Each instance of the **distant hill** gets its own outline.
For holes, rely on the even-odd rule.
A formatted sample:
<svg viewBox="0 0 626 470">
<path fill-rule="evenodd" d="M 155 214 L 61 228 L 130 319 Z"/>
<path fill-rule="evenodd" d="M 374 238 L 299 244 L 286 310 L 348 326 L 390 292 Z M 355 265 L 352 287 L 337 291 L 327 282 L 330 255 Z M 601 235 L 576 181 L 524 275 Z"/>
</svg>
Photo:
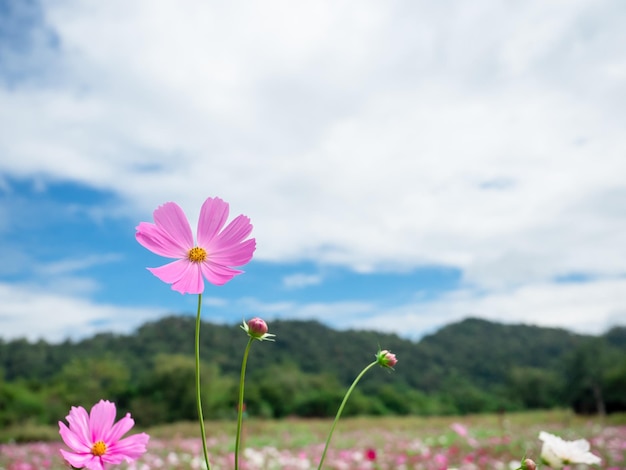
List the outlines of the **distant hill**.
<svg viewBox="0 0 626 470">
<path fill-rule="evenodd" d="M 453 371 L 467 378 L 477 386 L 489 388 L 495 384 L 505 383 L 512 368 L 525 367 L 557 371 L 564 357 L 589 338 L 561 329 L 522 325 L 507 325 L 471 318 L 444 327 L 434 334 L 423 338 L 416 346 L 417 351 L 425 355 L 425 360 L 446 372 L 444 377 Z M 428 387 L 427 383 L 422 383 L 422 387 Z M 436 390 L 438 384 L 432 384 Z"/>
<path fill-rule="evenodd" d="M 351 403 L 353 413 L 401 413 L 441 414 L 570 406 L 581 412 L 626 410 L 626 327 L 616 327 L 600 337 L 585 336 L 560 329 L 521 325 L 507 325 L 476 319 L 468 319 L 447 326 L 417 342 L 374 331 L 336 331 L 318 322 L 282 320 L 271 322 L 271 332 L 277 335 L 275 343 L 254 344 L 248 365 L 247 398 L 251 412 L 271 416 L 294 414 L 313 416 L 333 414 L 345 390 L 362 368 L 373 360 L 378 347 L 394 351 L 400 360 L 394 373 L 377 369 L 365 377 Z M 62 408 L 72 402 L 106 396 L 135 409 L 135 413 L 150 422 L 168 421 L 194 414 L 193 395 L 187 397 L 193 377 L 193 344 L 195 319 L 187 316 L 171 316 L 144 325 L 131 335 L 103 333 L 85 340 L 51 345 L 41 341 L 31 343 L 25 340 L 0 341 L 0 426 L 4 410 L 14 410 L 21 395 L 28 394 L 34 409 Z M 238 325 L 217 325 L 202 322 L 201 353 L 208 385 L 209 415 L 219 416 L 234 406 L 233 395 L 247 338 Z"/>
</svg>

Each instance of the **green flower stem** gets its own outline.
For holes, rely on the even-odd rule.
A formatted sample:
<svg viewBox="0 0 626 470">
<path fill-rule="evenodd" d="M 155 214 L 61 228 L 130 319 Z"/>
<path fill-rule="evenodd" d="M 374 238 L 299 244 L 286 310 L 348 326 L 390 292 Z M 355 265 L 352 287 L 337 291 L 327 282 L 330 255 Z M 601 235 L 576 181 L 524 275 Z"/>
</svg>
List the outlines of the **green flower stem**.
<svg viewBox="0 0 626 470">
<path fill-rule="evenodd" d="M 238 470 L 239 460 L 239 451 L 241 438 L 241 434 L 243 415 L 244 384 L 246 367 L 250 349 L 254 338 L 250 337 L 244 352 L 241 370 L 239 391 L 238 410 L 238 416 L 235 449 L 235 470 Z"/>
<path fill-rule="evenodd" d="M 202 409 L 201 398 L 200 364 L 200 333 L 201 315 L 202 295 L 201 292 L 198 296 L 198 303 L 195 336 L 195 366 L 196 388 L 196 397 L 200 427 L 203 450 L 207 470 L 211 470 L 206 442 L 206 434 Z"/>
<path fill-rule="evenodd" d="M 377 359 L 362 370 L 361 372 L 356 378 L 346 393 L 336 415 L 335 419 L 332 425 L 328 436 L 326 442 L 318 467 L 318 470 L 321 470 L 330 442 L 332 435 L 341 415 L 347 401 L 352 392 L 365 373 L 374 366 L 378 363 L 378 359 Z"/>
</svg>

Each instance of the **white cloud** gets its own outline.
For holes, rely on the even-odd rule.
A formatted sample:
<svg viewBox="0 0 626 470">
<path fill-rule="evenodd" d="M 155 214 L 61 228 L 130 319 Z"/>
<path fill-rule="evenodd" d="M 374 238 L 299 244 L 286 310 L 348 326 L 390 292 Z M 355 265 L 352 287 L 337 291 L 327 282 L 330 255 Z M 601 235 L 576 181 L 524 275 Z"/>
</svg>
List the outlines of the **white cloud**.
<svg viewBox="0 0 626 470">
<path fill-rule="evenodd" d="M 355 322 L 376 312 L 376 306 L 374 303 L 358 301 L 313 302 L 309 303 L 302 303 L 294 301 L 284 302 L 265 302 L 261 300 L 252 298 L 241 299 L 241 305 L 252 314 L 260 314 L 272 319 L 277 318 L 283 318 L 301 320 L 319 320 L 335 327 L 343 327 L 358 326 Z"/>
<path fill-rule="evenodd" d="M 65 275 L 85 270 L 94 266 L 115 262 L 119 261 L 122 258 L 120 254 L 111 253 L 107 254 L 106 253 L 96 255 L 88 256 L 77 259 L 64 259 L 53 262 L 42 264 L 35 266 L 35 270 L 39 275 L 48 276 L 56 276 Z"/>
<path fill-rule="evenodd" d="M 347 266 L 358 271 L 403 270 L 422 265 L 449 265 L 463 270 L 465 285 L 487 292 L 485 298 L 449 299 L 443 312 L 475 306 L 504 315 L 506 295 L 519 300 L 519 311 L 531 312 L 540 290 L 560 300 L 566 286 L 549 284 L 553 278 L 571 273 L 585 273 L 607 278 L 624 274 L 626 218 L 626 134 L 626 92 L 623 86 L 626 13 L 619 3 L 582 0 L 545 3 L 541 0 L 496 5 L 489 1 L 433 3 L 403 2 L 316 2 L 308 4 L 283 1 L 213 4 L 189 0 L 172 4 L 147 1 L 86 3 L 69 0 L 45 5 L 46 28 L 58 35 L 57 51 L 38 41 L 30 57 L 12 65 L 41 61 L 37 76 L 0 89 L 0 171 L 11 175 L 76 181 L 119 194 L 119 212 L 147 221 L 153 208 L 167 200 L 177 200 L 193 220 L 205 196 L 219 195 L 252 218 L 258 243 L 257 259 L 276 262 L 302 260 Z M 619 312 L 620 292 L 608 289 L 606 302 Z M 286 284 L 318 282 L 314 277 L 284 279 Z"/>
<path fill-rule="evenodd" d="M 241 299 L 235 303 L 251 315 L 260 315 L 267 319 L 285 318 L 304 320 L 316 319 L 336 328 L 366 329 L 397 333 L 401 336 L 417 339 L 447 324 L 471 317 L 512 324 L 521 323 L 546 327 L 558 327 L 584 334 L 601 334 L 616 325 L 626 325 L 626 278 L 607 278 L 581 282 L 539 283 L 519 287 L 488 290 L 463 289 L 448 292 L 435 299 L 426 299 L 417 292 L 413 301 L 389 307 L 376 302 L 345 300 L 329 302 L 268 302 L 253 298 Z"/>
<path fill-rule="evenodd" d="M 2 337 L 7 340 L 25 337 L 32 341 L 43 338 L 48 341 L 59 342 L 68 339 L 80 339 L 104 330 L 120 333 L 129 333 L 145 322 L 161 317 L 166 312 L 147 308 L 123 308 L 115 305 L 97 304 L 86 299 L 64 294 L 60 291 L 36 292 L 27 286 L 0 283 L 0 319 L 2 326 Z"/>
<path fill-rule="evenodd" d="M 290 275 L 283 277 L 283 285 L 288 288 L 301 288 L 314 285 L 317 285 L 321 283 L 323 279 L 321 275 L 313 274 L 299 273 Z"/>
<path fill-rule="evenodd" d="M 203 296 L 202 300 L 202 304 L 205 306 L 210 307 L 223 307 L 227 305 L 228 304 L 228 300 L 223 298 L 213 297 L 209 297 Z"/>
<path fill-rule="evenodd" d="M 43 88 L 19 87 L 0 93 L 0 118 L 9 138 L 4 145 L 4 170 L 16 174 L 44 173 L 114 190 L 146 214 L 165 199 L 178 199 L 194 216 L 204 195 L 219 194 L 233 202 L 233 209 L 251 214 L 260 240 L 258 257 L 266 260 L 309 259 L 367 270 L 393 265 L 453 264 L 469 270 L 478 283 L 485 263 L 517 253 L 545 258 L 545 268 L 527 271 L 541 277 L 540 271 L 585 270 L 589 267 L 571 256 L 589 247 L 588 234 L 576 237 L 576 203 L 595 198 L 606 188 L 623 188 L 624 115 L 600 89 L 620 91 L 619 80 L 599 69 L 617 66 L 626 37 L 616 21 L 600 35 L 597 9 L 589 2 L 544 7 L 542 1 L 495 11 L 484 2 L 448 10 L 366 3 L 354 9 L 324 2 L 311 6 L 277 3 L 246 13 L 233 6 L 216 8 L 190 1 L 185 8 L 137 2 L 133 7 L 115 1 L 94 8 L 67 2 L 47 11 L 47 20 L 60 37 L 60 58 L 68 79 Z M 606 243 L 625 217 L 621 214 L 595 216 L 607 229 L 595 234 L 593 243 L 603 247 L 596 260 L 621 247 Z M 597 74 L 596 88 L 579 95 L 580 74 Z M 555 83 L 554 60 L 570 75 Z M 489 189 L 492 181 L 511 181 L 509 188 Z M 29 119 L 36 108 L 39 120 Z"/>
<path fill-rule="evenodd" d="M 547 327 L 559 327 L 585 334 L 599 334 L 616 325 L 626 325 L 626 278 L 617 279 L 600 279 L 585 283 L 535 284 L 508 290 L 498 290 L 481 293 L 471 290 L 463 290 L 449 293 L 434 301 L 414 303 L 390 309 L 379 315 L 370 317 L 362 322 L 364 327 L 395 332 L 405 336 L 416 337 L 450 323 L 469 317 L 476 317 L 494 321 L 509 323 L 523 323 Z"/>
</svg>

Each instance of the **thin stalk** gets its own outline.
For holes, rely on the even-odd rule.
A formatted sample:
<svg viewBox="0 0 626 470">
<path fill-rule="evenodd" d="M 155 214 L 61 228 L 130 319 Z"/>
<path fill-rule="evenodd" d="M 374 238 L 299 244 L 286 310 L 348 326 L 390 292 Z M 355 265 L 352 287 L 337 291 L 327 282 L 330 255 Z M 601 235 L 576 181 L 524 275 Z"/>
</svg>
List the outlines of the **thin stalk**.
<svg viewBox="0 0 626 470">
<path fill-rule="evenodd" d="M 206 442 L 206 434 L 202 409 L 201 398 L 200 363 L 200 332 L 201 316 L 202 294 L 198 294 L 198 303 L 195 334 L 195 367 L 196 389 L 196 397 L 200 428 L 203 452 L 207 470 L 211 470 Z"/>
<path fill-rule="evenodd" d="M 359 375 L 356 378 L 346 393 L 336 415 L 327 438 L 325 446 L 318 466 L 318 470 L 321 470 L 330 442 L 332 435 L 341 415 L 347 401 L 352 392 L 358 383 L 367 371 L 378 363 L 378 360 L 373 362 L 363 369 Z"/>
<path fill-rule="evenodd" d="M 241 434 L 243 415 L 243 405 L 244 391 L 245 373 L 250 349 L 254 338 L 250 337 L 244 352 L 242 363 L 240 378 L 238 410 L 238 416 L 235 449 L 235 470 L 238 470 L 239 466 L 239 451 L 241 438 Z"/>
</svg>

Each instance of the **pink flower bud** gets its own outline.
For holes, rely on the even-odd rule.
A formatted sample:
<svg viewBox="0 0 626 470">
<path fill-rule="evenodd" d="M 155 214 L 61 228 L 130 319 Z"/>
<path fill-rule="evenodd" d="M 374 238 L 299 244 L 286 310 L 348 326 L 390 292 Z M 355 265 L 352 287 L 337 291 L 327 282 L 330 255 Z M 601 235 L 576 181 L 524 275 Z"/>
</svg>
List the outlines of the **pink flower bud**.
<svg viewBox="0 0 626 470">
<path fill-rule="evenodd" d="M 537 465 L 536 464 L 533 460 L 529 459 L 525 459 L 522 465 L 522 469 L 527 470 L 535 470 L 537 469 Z"/>
<path fill-rule="evenodd" d="M 248 325 L 250 334 L 255 337 L 261 337 L 268 332 L 268 327 L 265 321 L 258 317 L 256 317 L 248 321 Z"/>
<path fill-rule="evenodd" d="M 247 322 L 244 321 L 241 327 L 251 338 L 256 339 L 262 341 L 266 340 L 269 341 L 275 341 L 271 338 L 276 336 L 268 333 L 268 327 L 265 321 L 259 317 L 255 317 Z"/>
<path fill-rule="evenodd" d="M 396 365 L 398 361 L 395 354 L 392 353 L 387 350 L 380 350 L 376 356 L 378 364 L 384 367 L 392 368 Z"/>
</svg>

